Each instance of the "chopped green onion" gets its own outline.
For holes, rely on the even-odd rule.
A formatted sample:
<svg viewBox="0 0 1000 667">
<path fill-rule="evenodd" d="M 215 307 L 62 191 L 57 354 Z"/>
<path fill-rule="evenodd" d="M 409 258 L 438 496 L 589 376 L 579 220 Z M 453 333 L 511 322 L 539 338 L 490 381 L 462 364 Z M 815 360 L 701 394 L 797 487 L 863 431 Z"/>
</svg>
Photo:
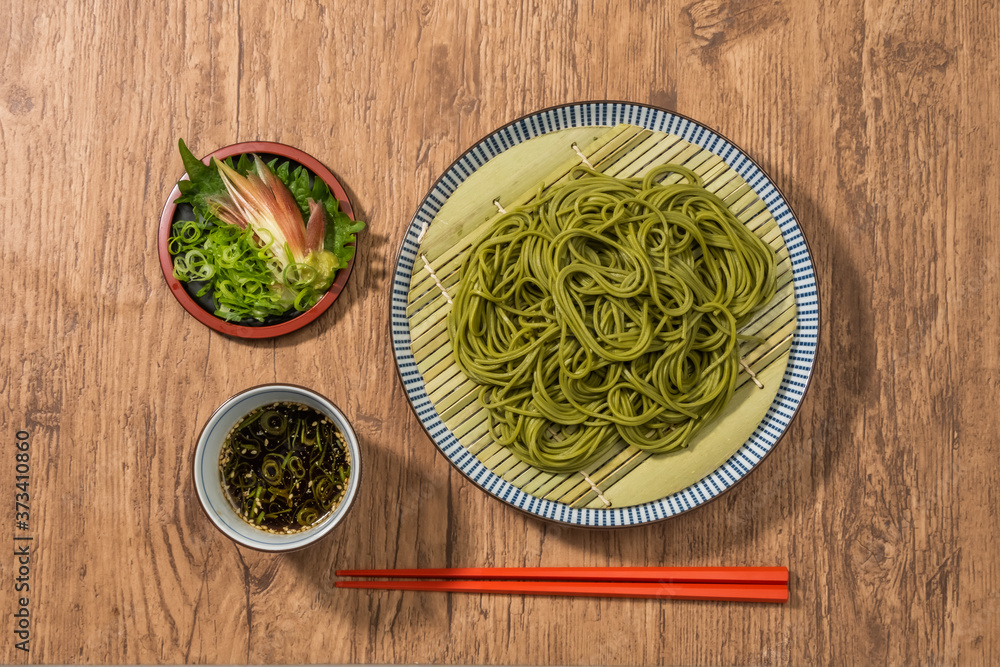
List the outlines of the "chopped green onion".
<svg viewBox="0 0 1000 667">
<path fill-rule="evenodd" d="M 257 235 L 250 229 L 242 230 L 235 226 L 191 221 L 180 221 L 175 224 L 168 248 L 174 257 L 174 277 L 182 282 L 205 281 L 210 283 L 199 290 L 198 296 L 203 296 L 211 291 L 217 305 L 215 315 L 230 321 L 252 318 L 262 322 L 269 317 L 282 314 L 290 308 L 295 300 L 295 293 L 282 284 L 275 282 L 275 264 L 268 250 L 273 242 L 272 238 L 264 239 L 264 248 L 258 245 Z M 261 236 L 267 236 L 267 232 L 262 230 Z"/>
<path fill-rule="evenodd" d="M 288 420 L 286 416 L 270 410 L 264 412 L 260 419 L 261 426 L 266 433 L 273 435 L 280 435 L 286 432 L 288 425 Z"/>
<path fill-rule="evenodd" d="M 308 504 L 299 510 L 296 516 L 296 521 L 303 526 L 308 526 L 315 522 L 319 517 L 319 513 L 316 507 Z"/>
<path fill-rule="evenodd" d="M 293 305 L 296 310 L 304 311 L 307 310 L 315 304 L 319 295 L 316 291 L 311 288 L 307 287 L 299 292 L 294 301 Z"/>
<path fill-rule="evenodd" d="M 287 286 L 293 289 L 301 289 L 308 286 L 315 280 L 318 275 L 316 268 L 304 263 L 292 263 L 285 267 L 282 275 L 284 281 Z"/>
<path fill-rule="evenodd" d="M 306 474 L 306 469 L 300 457 L 292 455 L 294 456 L 289 457 L 286 463 L 286 467 L 296 479 L 300 479 L 304 478 Z"/>
<path fill-rule="evenodd" d="M 345 481 L 342 475 L 350 468 L 346 446 L 336 427 L 321 414 L 306 406 L 295 403 L 274 403 L 257 408 L 241 420 L 227 438 L 220 453 L 220 479 L 234 508 L 249 523 L 271 531 L 296 532 L 328 515 L 344 496 Z M 279 436 L 270 432 L 280 431 Z"/>
<path fill-rule="evenodd" d="M 283 476 L 283 472 L 281 464 L 281 456 L 271 454 L 265 457 L 264 461 L 261 468 L 261 477 L 269 484 L 273 485 L 280 484 Z"/>
</svg>

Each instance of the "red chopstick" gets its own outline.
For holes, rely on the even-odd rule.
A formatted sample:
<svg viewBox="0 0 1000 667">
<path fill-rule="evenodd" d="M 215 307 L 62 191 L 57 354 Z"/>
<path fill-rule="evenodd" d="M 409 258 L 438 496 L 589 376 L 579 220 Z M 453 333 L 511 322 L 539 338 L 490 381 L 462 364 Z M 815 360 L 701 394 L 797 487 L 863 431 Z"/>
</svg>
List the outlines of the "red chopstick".
<svg viewBox="0 0 1000 667">
<path fill-rule="evenodd" d="M 335 587 L 349 588 L 478 593 L 497 593 L 570 596 L 646 598 L 784 603 L 788 600 L 788 586 L 776 584 L 740 584 L 586 581 L 509 581 L 468 580 L 434 581 L 423 580 L 411 581 L 391 581 L 335 581 Z"/>
<path fill-rule="evenodd" d="M 784 567 L 538 567 L 534 568 L 473 568 L 338 570 L 336 576 L 424 579 L 470 579 L 614 582 L 665 582 L 674 583 L 757 584 L 788 585 L 788 569 Z"/>
</svg>

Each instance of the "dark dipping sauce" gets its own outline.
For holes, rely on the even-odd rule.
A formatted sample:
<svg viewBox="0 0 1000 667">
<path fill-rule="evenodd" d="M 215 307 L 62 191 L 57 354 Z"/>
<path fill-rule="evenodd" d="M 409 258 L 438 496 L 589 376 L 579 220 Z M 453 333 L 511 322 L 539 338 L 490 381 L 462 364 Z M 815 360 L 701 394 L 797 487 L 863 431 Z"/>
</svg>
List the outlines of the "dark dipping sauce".
<svg viewBox="0 0 1000 667">
<path fill-rule="evenodd" d="M 243 519 L 257 528 L 274 533 L 295 533 L 306 529 L 322 520 L 335 509 L 344 495 L 350 474 L 350 458 L 343 434 L 330 419 L 313 408 L 295 402 L 279 402 L 256 408 L 232 429 L 223 445 L 219 460 L 221 483 L 232 506 Z"/>
</svg>

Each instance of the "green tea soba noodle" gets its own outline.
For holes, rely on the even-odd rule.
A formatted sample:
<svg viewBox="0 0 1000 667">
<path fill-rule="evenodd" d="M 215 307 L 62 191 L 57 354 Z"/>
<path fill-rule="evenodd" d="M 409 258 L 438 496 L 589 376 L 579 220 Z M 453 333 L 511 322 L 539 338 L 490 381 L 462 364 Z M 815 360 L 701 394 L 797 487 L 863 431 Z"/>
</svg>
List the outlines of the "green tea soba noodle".
<svg viewBox="0 0 1000 667">
<path fill-rule="evenodd" d="M 579 166 L 567 181 L 542 192 L 528 204 L 499 216 L 466 256 L 447 324 L 455 358 L 462 371 L 479 386 L 479 399 L 488 412 L 490 436 L 524 462 L 550 472 L 579 472 L 620 442 L 648 452 L 663 453 L 684 446 L 727 405 L 734 391 L 739 370 L 739 331 L 776 292 L 776 253 L 735 217 L 722 200 L 704 188 L 698 175 L 685 167 L 664 164 L 641 178 L 619 179 Z M 661 185 L 660 181 L 669 172 L 680 175 L 685 182 Z"/>
</svg>

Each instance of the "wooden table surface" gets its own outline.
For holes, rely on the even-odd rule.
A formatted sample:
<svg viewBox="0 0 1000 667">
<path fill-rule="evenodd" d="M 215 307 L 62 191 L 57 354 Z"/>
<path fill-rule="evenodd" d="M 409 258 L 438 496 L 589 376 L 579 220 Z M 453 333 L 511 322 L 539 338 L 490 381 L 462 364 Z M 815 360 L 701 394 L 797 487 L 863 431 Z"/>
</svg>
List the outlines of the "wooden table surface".
<svg viewBox="0 0 1000 667">
<path fill-rule="evenodd" d="M 0 204 L 3 316 L 0 320 L 0 492 L 7 513 L 0 518 L 0 655 L 6 663 L 233 663 L 382 662 L 613 664 L 1000 664 L 1000 534 L 998 285 L 999 13 L 995 2 L 818 0 L 512 3 L 374 0 L 364 3 L 219 1 L 174 2 L 0 2 Z M 717 501 L 666 523 L 617 531 L 573 530 L 526 517 L 480 492 L 438 454 L 414 417 L 395 376 L 388 335 L 388 276 L 404 228 L 428 187 L 459 154 L 496 127 L 545 106 L 590 99 L 630 100 L 676 110 L 714 127 L 754 156 L 783 190 L 811 244 L 823 302 L 821 343 L 811 390 L 786 438 L 746 481 Z M 175 146 L 182 136 L 200 155 L 236 141 L 272 140 L 302 147 L 340 175 L 368 229 L 361 235 L 355 272 L 341 300 L 313 325 L 277 340 L 246 342 L 215 334 L 185 313 L 167 290 L 156 258 L 155 233 L 165 196 L 183 171 Z M 191 484 L 191 454 L 199 429 L 217 404 L 243 388 L 276 380 L 312 386 L 346 409 L 360 437 L 367 465 L 363 488 L 348 520 L 329 540 L 289 556 L 238 549 L 207 522 Z M 728 564 L 787 565 L 793 574 L 787 606 L 357 592 L 332 589 L 334 567 Z M 30 433 L 29 530 L 15 528 L 17 432 Z M 12 550 L 29 543 L 28 592 L 14 591 L 20 566 Z M 28 653 L 16 648 L 21 596 L 30 616 Z"/>
</svg>

